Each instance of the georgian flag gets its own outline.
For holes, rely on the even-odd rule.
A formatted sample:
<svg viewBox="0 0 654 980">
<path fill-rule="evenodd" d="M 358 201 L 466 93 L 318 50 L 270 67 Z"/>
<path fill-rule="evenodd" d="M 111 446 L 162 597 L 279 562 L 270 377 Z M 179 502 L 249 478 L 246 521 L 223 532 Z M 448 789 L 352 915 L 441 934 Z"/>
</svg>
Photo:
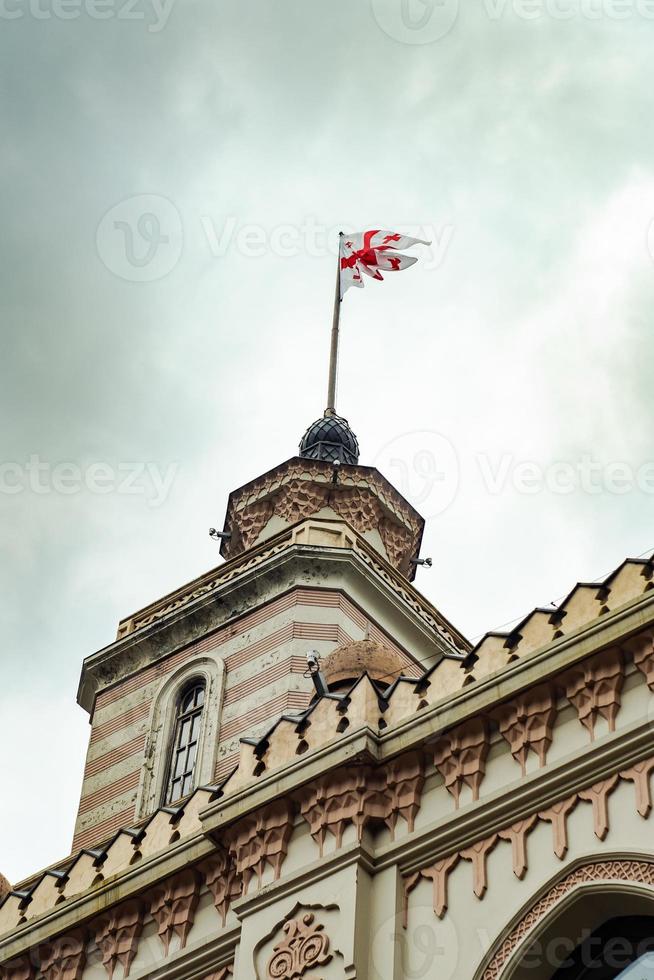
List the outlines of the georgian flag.
<svg viewBox="0 0 654 980">
<path fill-rule="evenodd" d="M 370 230 L 360 233 L 342 236 L 340 242 L 340 293 L 341 299 L 349 287 L 354 286 L 361 288 L 364 284 L 363 274 L 383 281 L 382 271 L 400 271 L 412 265 L 417 261 L 416 257 L 400 254 L 398 250 L 418 244 L 430 245 L 430 242 L 383 230 Z"/>
</svg>

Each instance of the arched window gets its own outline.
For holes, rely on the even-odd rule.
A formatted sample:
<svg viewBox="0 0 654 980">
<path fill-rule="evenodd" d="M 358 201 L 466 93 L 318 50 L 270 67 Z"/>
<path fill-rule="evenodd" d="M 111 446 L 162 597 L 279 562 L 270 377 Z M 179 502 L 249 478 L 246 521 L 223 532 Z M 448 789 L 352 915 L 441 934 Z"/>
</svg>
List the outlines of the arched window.
<svg viewBox="0 0 654 980">
<path fill-rule="evenodd" d="M 193 788 L 195 766 L 197 758 L 205 696 L 205 681 L 195 680 L 183 690 L 177 704 L 174 729 L 174 735 L 170 753 L 168 776 L 164 802 L 170 804 L 186 796 Z"/>
</svg>

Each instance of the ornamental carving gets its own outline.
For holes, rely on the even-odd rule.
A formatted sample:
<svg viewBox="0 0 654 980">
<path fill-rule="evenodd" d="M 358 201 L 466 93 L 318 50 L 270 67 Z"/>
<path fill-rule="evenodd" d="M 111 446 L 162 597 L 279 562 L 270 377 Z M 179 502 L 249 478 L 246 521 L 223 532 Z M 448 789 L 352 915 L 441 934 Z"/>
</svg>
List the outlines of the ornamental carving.
<svg viewBox="0 0 654 980">
<path fill-rule="evenodd" d="M 423 878 L 431 880 L 433 888 L 433 908 L 437 917 L 442 918 L 447 910 L 447 889 L 449 876 L 461 859 L 472 863 L 473 893 L 482 900 L 488 887 L 487 872 L 487 855 L 502 841 L 510 842 L 512 851 L 513 871 L 517 878 L 523 878 L 528 868 L 527 853 L 527 837 L 539 821 L 551 823 L 553 852 L 559 860 L 563 860 L 568 850 L 567 819 L 572 812 L 582 801 L 591 804 L 594 834 L 603 841 L 609 833 L 609 817 L 608 798 L 621 780 L 634 782 L 637 813 L 646 818 L 651 811 L 649 778 L 654 769 L 654 758 L 649 758 L 626 770 L 578 791 L 543 810 L 525 818 L 455 853 L 440 858 L 434 863 L 404 877 L 404 927 L 408 922 L 408 896 Z"/>
<path fill-rule="evenodd" d="M 233 975 L 233 964 L 224 966 L 215 971 L 211 974 L 207 976 L 204 980 L 229 980 Z"/>
<path fill-rule="evenodd" d="M 475 718 L 451 730 L 437 741 L 434 751 L 434 762 L 444 780 L 446 788 L 454 798 L 456 809 L 459 805 L 460 794 L 464 785 L 469 786 L 472 792 L 472 798 L 475 802 L 479 797 L 479 790 L 485 771 L 485 764 L 489 749 L 489 739 L 487 723 L 483 718 Z"/>
<path fill-rule="evenodd" d="M 625 644 L 626 648 L 630 650 L 633 656 L 634 663 L 645 679 L 650 689 L 654 691 L 654 635 L 650 632 L 644 632 L 644 633 L 630 640 Z"/>
<path fill-rule="evenodd" d="M 118 906 L 94 922 L 92 927 L 94 931 L 96 943 L 100 951 L 103 964 L 111 980 L 117 963 L 122 965 L 124 978 L 129 976 L 132 963 L 137 953 L 139 940 L 143 925 L 143 908 L 139 902 L 131 901 Z"/>
<path fill-rule="evenodd" d="M 225 526 L 233 536 L 221 546 L 224 557 L 231 559 L 255 543 L 262 529 L 273 514 L 292 524 L 313 516 L 325 507 L 330 507 L 361 534 L 374 529 L 379 530 L 390 561 L 396 567 L 413 576 L 414 570 L 408 566 L 408 557 L 416 551 L 424 524 L 421 518 L 380 474 L 372 470 L 354 473 L 345 480 L 334 485 L 330 465 L 306 459 L 294 459 L 287 462 L 230 495 Z"/>
<path fill-rule="evenodd" d="M 333 958 L 329 950 L 330 941 L 324 932 L 324 926 L 314 922 L 314 916 L 311 912 L 305 914 L 284 924 L 283 929 L 286 935 L 284 941 L 276 945 L 267 966 L 267 980 L 300 980 L 310 968 L 325 965 Z"/>
<path fill-rule="evenodd" d="M 39 949 L 40 963 L 40 975 L 46 980 L 80 980 L 84 969 L 86 959 L 85 940 L 82 932 L 78 931 L 57 938 L 52 942 L 44 945 Z"/>
<path fill-rule="evenodd" d="M 239 541 L 239 545 L 242 550 L 246 550 L 254 544 L 273 514 L 273 508 L 270 501 L 265 500 L 254 503 L 244 510 L 240 517 L 238 527 Z"/>
<path fill-rule="evenodd" d="M 227 914 L 233 900 L 242 894 L 242 885 L 230 856 L 225 851 L 218 851 L 198 867 L 203 875 L 207 886 L 212 895 L 215 907 L 221 917 L 222 925 L 225 925 Z"/>
<path fill-rule="evenodd" d="M 33 980 L 34 976 L 34 969 L 28 957 L 23 957 L 0 966 L 0 980 Z"/>
<path fill-rule="evenodd" d="M 297 793 L 301 812 L 309 825 L 311 834 L 319 846 L 322 857 L 326 836 L 330 832 L 336 839 L 336 847 L 340 848 L 346 827 L 351 824 L 356 828 L 357 838 L 361 840 L 364 828 L 373 821 L 385 825 L 393 838 L 398 817 L 402 817 L 407 823 L 409 831 L 413 830 L 415 816 L 419 808 L 424 780 L 424 766 L 420 753 L 408 753 L 390 762 L 386 767 L 355 766 L 328 773 Z"/>
<path fill-rule="evenodd" d="M 273 870 L 275 881 L 279 878 L 283 861 L 287 853 L 289 842 L 293 827 L 293 811 L 290 803 L 286 800 L 279 800 L 240 820 L 226 831 L 223 838 L 236 868 L 236 873 L 241 877 L 244 895 L 247 894 L 252 877 L 256 875 L 261 888 L 264 870 L 268 864 Z"/>
<path fill-rule="evenodd" d="M 168 955 L 171 940 L 175 934 L 180 938 L 180 949 L 185 947 L 188 935 L 193 924 L 200 893 L 200 880 L 196 870 L 188 869 L 166 880 L 152 891 L 150 902 L 150 912 L 157 924 L 157 931 L 164 949 L 164 955 Z"/>
<path fill-rule="evenodd" d="M 531 750 L 537 755 L 541 767 L 545 765 L 547 752 L 552 741 L 553 727 L 556 717 L 556 705 L 552 690 L 547 684 L 527 691 L 492 712 L 492 716 L 498 725 L 500 732 L 508 744 L 512 754 L 521 767 L 523 776 L 526 772 L 527 756 Z"/>
<path fill-rule="evenodd" d="M 589 732 L 592 741 L 594 738 L 596 721 L 599 716 L 604 717 L 608 723 L 609 731 L 615 731 L 615 721 L 621 702 L 621 692 L 624 680 L 624 660 L 622 652 L 616 647 L 604 651 L 580 663 L 565 673 L 561 679 L 561 683 L 566 695 L 576 709 L 580 720 Z"/>
</svg>

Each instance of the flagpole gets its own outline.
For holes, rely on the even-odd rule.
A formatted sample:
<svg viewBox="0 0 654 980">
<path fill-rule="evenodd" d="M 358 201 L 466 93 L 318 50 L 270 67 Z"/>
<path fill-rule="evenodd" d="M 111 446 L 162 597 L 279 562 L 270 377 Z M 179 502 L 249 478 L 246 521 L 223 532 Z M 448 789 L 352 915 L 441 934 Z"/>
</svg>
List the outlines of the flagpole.
<svg viewBox="0 0 654 980">
<path fill-rule="evenodd" d="M 336 397 L 336 384 L 338 361 L 339 333 L 340 321 L 340 310 L 342 299 L 340 285 L 340 278 L 341 242 L 344 232 L 339 233 L 336 283 L 331 338 L 330 361 L 326 415 L 336 415 L 335 407 Z"/>
</svg>

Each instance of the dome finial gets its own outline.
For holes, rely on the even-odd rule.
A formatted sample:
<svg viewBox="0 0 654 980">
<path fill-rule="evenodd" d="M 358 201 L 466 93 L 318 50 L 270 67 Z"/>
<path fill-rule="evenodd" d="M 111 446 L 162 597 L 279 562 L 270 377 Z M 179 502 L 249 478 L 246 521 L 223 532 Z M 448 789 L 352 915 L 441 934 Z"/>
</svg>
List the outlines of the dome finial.
<svg viewBox="0 0 654 980">
<path fill-rule="evenodd" d="M 359 448 L 357 438 L 350 428 L 347 420 L 337 415 L 333 408 L 328 408 L 325 412 L 323 417 L 317 420 L 307 429 L 300 443 L 299 452 L 300 457 L 333 462 L 337 460 L 342 464 L 357 465 L 359 458 Z"/>
</svg>

